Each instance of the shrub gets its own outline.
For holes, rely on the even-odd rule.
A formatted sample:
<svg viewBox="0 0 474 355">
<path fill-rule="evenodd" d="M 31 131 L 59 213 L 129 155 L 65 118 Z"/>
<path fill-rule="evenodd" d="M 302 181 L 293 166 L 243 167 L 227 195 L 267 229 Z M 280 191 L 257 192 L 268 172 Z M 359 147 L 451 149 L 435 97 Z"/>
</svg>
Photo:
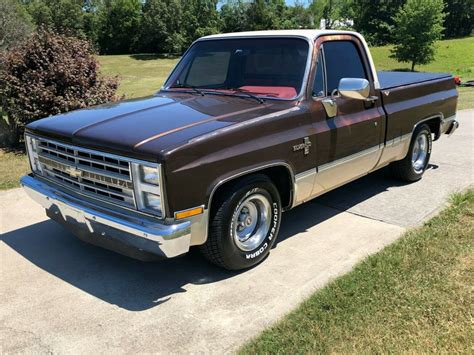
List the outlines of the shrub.
<svg viewBox="0 0 474 355">
<path fill-rule="evenodd" d="M 3 54 L 0 60 L 0 97 L 2 110 L 7 117 L 9 145 L 18 144 L 25 125 L 40 118 L 94 105 L 117 100 L 116 91 L 118 87 L 118 78 L 106 78 L 100 75 L 98 62 L 92 53 L 91 47 L 87 41 L 60 35 L 41 29 L 24 43 Z"/>
</svg>

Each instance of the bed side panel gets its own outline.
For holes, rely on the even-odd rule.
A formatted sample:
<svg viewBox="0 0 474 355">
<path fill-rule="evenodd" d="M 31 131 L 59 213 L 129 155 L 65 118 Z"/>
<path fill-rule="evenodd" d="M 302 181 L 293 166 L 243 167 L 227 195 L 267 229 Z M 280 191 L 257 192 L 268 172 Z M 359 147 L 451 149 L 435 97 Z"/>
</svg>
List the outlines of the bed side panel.
<svg viewBox="0 0 474 355">
<path fill-rule="evenodd" d="M 391 140 L 412 132 L 414 126 L 422 120 L 433 116 L 441 114 L 445 117 L 449 117 L 455 114 L 457 102 L 457 92 L 454 81 L 452 77 L 404 86 L 382 91 L 382 96 L 384 107 L 387 113 L 387 141 Z"/>
</svg>

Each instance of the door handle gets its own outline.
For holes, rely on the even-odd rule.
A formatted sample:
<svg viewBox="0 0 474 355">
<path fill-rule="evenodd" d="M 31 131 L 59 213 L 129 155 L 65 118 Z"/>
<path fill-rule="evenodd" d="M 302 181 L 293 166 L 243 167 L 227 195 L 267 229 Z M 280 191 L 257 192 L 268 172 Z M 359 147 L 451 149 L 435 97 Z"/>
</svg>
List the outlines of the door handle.
<svg viewBox="0 0 474 355">
<path fill-rule="evenodd" d="M 365 99 L 366 102 L 374 103 L 378 100 L 378 96 L 371 96 Z"/>
<path fill-rule="evenodd" d="M 325 110 L 328 117 L 331 118 L 335 117 L 337 114 L 337 105 L 336 101 L 332 98 L 326 98 L 320 101 L 325 109 Z"/>
</svg>

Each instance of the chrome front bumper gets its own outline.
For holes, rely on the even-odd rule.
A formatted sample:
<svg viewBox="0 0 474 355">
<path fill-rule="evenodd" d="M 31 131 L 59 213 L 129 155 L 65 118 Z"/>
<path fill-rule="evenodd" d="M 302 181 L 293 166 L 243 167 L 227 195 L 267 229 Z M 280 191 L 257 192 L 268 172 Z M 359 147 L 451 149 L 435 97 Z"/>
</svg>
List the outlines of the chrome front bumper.
<svg viewBox="0 0 474 355">
<path fill-rule="evenodd" d="M 150 254 L 166 258 L 177 256 L 187 252 L 191 243 L 191 221 L 186 221 L 174 224 L 166 224 L 161 221 L 130 214 L 121 213 L 95 205 L 62 192 L 30 175 L 21 177 L 20 183 L 31 198 L 45 208 L 48 216 L 61 224 L 82 240 L 139 259 L 150 259 L 142 256 Z"/>
</svg>

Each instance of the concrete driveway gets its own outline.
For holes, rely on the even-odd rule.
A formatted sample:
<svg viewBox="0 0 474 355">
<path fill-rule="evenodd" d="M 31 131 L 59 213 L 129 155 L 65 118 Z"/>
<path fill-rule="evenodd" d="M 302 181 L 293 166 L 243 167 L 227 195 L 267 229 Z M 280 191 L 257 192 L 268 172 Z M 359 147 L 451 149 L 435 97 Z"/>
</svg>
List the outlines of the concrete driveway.
<svg viewBox="0 0 474 355">
<path fill-rule="evenodd" d="M 58 353 L 97 352 L 230 352 L 287 313 L 307 296 L 333 278 L 348 271 L 359 261 L 400 237 L 405 228 L 418 225 L 442 207 L 451 193 L 462 190 L 474 183 L 474 110 L 459 112 L 460 129 L 450 138 L 444 137 L 434 144 L 431 166 L 422 181 L 407 186 L 392 180 L 385 170 L 373 174 L 286 213 L 278 243 L 264 263 L 246 272 L 236 273 L 223 271 L 205 262 L 196 251 L 183 257 L 155 263 L 141 263 L 78 241 L 59 226 L 45 218 L 43 211 L 19 189 L 0 193 L 1 223 L 1 243 L 0 336 L 1 352 L 54 352 Z"/>
</svg>

